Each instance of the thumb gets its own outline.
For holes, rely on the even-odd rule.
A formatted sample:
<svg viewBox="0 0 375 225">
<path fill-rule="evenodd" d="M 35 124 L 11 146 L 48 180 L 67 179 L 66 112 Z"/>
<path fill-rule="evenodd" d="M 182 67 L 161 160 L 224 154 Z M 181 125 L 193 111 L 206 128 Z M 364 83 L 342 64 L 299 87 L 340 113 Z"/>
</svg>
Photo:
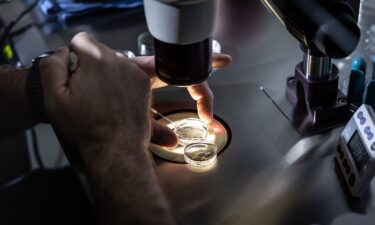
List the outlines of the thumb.
<svg viewBox="0 0 375 225">
<path fill-rule="evenodd" d="M 159 123 L 156 120 L 152 119 L 152 133 L 151 142 L 154 144 L 159 145 L 165 147 L 169 147 L 171 148 L 177 146 L 178 142 L 178 139 L 175 133 L 168 127 Z"/>
<path fill-rule="evenodd" d="M 59 95 L 67 90 L 68 83 L 69 79 L 69 71 L 68 67 L 69 63 L 69 50 L 66 48 L 58 48 L 54 53 L 54 54 L 42 60 L 39 64 L 39 69 L 42 82 L 43 89 L 45 93 L 51 94 L 55 94 Z"/>
</svg>

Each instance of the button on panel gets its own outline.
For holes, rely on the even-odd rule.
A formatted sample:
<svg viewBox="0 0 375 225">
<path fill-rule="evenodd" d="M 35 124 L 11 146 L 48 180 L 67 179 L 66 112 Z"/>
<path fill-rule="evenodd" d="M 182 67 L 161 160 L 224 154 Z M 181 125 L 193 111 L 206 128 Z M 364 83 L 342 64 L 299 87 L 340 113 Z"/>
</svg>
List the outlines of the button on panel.
<svg viewBox="0 0 375 225">
<path fill-rule="evenodd" d="M 364 130 L 365 134 L 369 134 L 371 131 L 370 127 L 368 126 L 366 126 Z"/>
<path fill-rule="evenodd" d="M 370 132 L 370 133 L 367 134 L 367 138 L 369 141 L 372 140 L 372 139 L 374 135 L 374 134 Z"/>
<path fill-rule="evenodd" d="M 348 182 L 351 187 L 354 186 L 354 185 L 356 181 L 354 174 L 352 173 L 349 177 Z"/>
<path fill-rule="evenodd" d="M 360 110 L 357 114 L 357 118 L 360 119 L 364 118 L 363 117 L 363 112 L 361 111 Z"/>
<path fill-rule="evenodd" d="M 344 157 L 344 153 L 342 149 L 341 150 L 341 145 L 337 145 L 337 152 L 340 159 L 343 159 Z M 374 147 L 375 149 L 375 145 L 374 143 Z"/>
<path fill-rule="evenodd" d="M 343 161 L 343 165 L 345 168 L 348 167 L 348 163 L 347 159 L 344 159 Z"/>
<path fill-rule="evenodd" d="M 351 172 L 351 168 L 350 167 L 346 167 L 345 169 L 345 173 L 348 174 Z"/>
<path fill-rule="evenodd" d="M 375 151 L 375 141 L 371 146 L 371 150 L 374 151 Z"/>
</svg>

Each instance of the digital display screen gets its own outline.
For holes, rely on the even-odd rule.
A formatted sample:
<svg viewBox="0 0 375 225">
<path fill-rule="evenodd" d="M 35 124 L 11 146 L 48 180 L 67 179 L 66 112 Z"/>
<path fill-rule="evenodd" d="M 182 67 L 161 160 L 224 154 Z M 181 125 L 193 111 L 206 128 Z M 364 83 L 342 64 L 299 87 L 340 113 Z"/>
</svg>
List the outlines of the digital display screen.
<svg viewBox="0 0 375 225">
<path fill-rule="evenodd" d="M 366 167 L 367 163 L 369 159 L 369 155 L 368 154 L 365 146 L 357 130 L 351 138 L 348 144 L 349 150 L 355 163 L 359 173 L 361 173 Z"/>
</svg>

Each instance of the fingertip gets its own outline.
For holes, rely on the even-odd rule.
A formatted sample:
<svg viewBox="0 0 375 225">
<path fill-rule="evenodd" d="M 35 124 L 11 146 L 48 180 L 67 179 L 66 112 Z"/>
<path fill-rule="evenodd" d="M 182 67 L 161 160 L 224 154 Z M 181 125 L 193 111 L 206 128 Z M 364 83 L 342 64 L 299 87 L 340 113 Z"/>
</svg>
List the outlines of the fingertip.
<svg viewBox="0 0 375 225">
<path fill-rule="evenodd" d="M 163 137 L 158 140 L 159 141 L 152 142 L 160 146 L 166 147 L 169 148 L 175 148 L 178 144 L 178 138 L 174 132 L 169 132 L 171 133 L 164 133 Z"/>
<path fill-rule="evenodd" d="M 139 56 L 131 58 L 128 59 L 134 63 L 151 77 L 155 77 L 156 76 L 155 71 L 155 60 L 154 56 Z"/>
<path fill-rule="evenodd" d="M 101 50 L 100 48 L 101 44 L 96 41 L 94 37 L 89 34 L 85 32 L 81 32 L 77 34 L 72 38 L 72 39 L 69 46 L 69 49 L 77 55 L 79 59 L 86 60 L 87 56 L 96 58 L 100 59 L 102 56 Z"/>
<path fill-rule="evenodd" d="M 83 41 L 88 41 L 92 42 L 96 40 L 88 33 L 86 32 L 80 32 L 73 36 L 73 37 L 71 41 L 71 44 L 76 45 L 74 44 L 79 44 Z"/>
<path fill-rule="evenodd" d="M 203 120 L 205 123 L 210 124 L 213 120 L 213 113 L 211 112 L 198 112 L 198 114 L 201 120 Z"/>
<path fill-rule="evenodd" d="M 163 144 L 164 147 L 173 148 L 177 147 L 178 143 L 178 138 L 175 133 L 171 132 L 173 133 L 169 133 L 167 136 L 169 137 L 165 138 L 169 140 L 164 143 Z"/>
<path fill-rule="evenodd" d="M 231 63 L 232 59 L 233 58 L 229 55 L 225 54 L 213 53 L 213 59 L 212 63 L 214 68 L 220 68 L 225 66 Z"/>
<path fill-rule="evenodd" d="M 168 127 L 161 124 L 154 120 L 152 122 L 152 133 L 151 142 L 154 144 L 165 147 L 172 148 L 177 146 L 178 142 L 178 138 L 176 134 L 169 128 Z"/>
</svg>

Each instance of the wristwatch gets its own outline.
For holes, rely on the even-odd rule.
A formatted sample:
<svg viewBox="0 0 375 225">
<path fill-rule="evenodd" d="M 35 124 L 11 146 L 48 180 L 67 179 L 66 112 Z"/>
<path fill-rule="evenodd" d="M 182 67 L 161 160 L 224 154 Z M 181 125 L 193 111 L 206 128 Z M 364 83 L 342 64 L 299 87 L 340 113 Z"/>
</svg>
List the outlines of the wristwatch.
<svg viewBox="0 0 375 225">
<path fill-rule="evenodd" d="M 48 57 L 54 53 L 55 52 L 51 51 L 42 54 L 32 60 L 32 65 L 29 72 L 27 79 L 26 87 L 28 96 L 28 98 L 31 108 L 32 113 L 42 122 L 47 123 L 49 122 L 49 119 L 45 111 L 44 104 L 42 83 L 39 68 L 39 62 L 44 59 Z"/>
</svg>

